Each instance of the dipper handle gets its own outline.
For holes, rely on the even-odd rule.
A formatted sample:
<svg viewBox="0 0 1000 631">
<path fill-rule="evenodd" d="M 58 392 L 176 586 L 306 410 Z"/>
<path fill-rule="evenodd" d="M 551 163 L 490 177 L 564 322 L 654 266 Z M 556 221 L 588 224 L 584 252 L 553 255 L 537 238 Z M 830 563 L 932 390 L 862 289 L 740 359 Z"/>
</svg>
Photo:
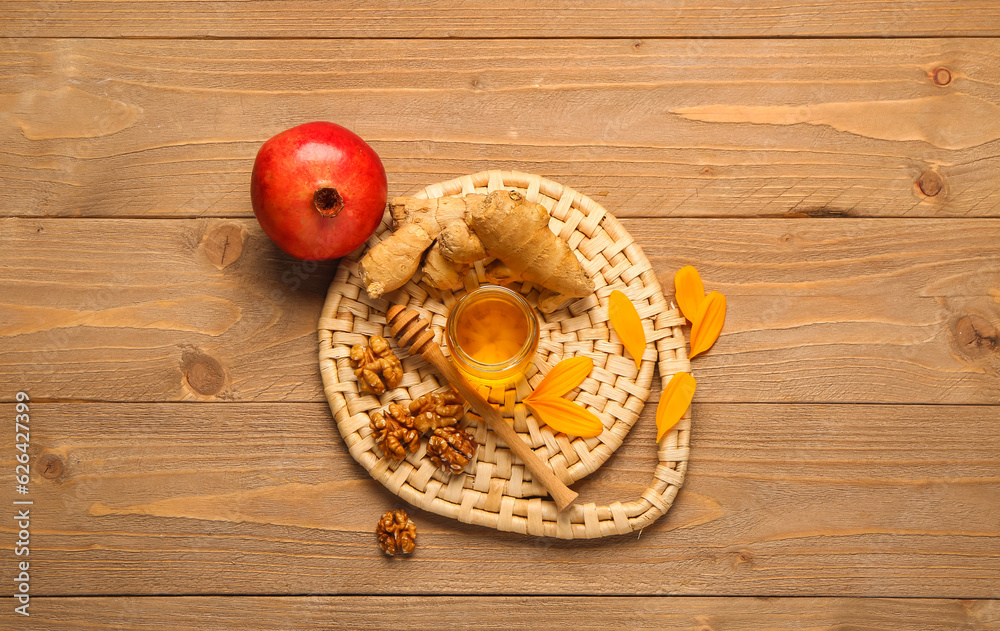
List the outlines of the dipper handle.
<svg viewBox="0 0 1000 631">
<path fill-rule="evenodd" d="M 521 438 L 509 423 L 502 418 L 497 410 L 479 394 L 448 358 L 444 356 L 439 345 L 434 342 L 434 334 L 429 328 L 429 321 L 420 318 L 417 312 L 398 305 L 393 305 L 387 311 L 387 322 L 400 347 L 409 347 L 410 355 L 420 355 L 435 367 L 471 406 L 479 414 L 485 419 L 489 429 L 495 432 L 522 461 L 536 479 L 549 493 L 560 511 L 570 505 L 578 494 L 567 487 Z"/>
</svg>

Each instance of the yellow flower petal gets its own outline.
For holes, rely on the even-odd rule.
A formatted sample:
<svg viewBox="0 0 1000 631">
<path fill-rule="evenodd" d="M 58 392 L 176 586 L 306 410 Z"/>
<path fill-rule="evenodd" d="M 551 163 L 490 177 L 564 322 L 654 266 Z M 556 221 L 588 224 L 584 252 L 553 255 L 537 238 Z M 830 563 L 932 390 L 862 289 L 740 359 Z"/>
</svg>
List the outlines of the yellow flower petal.
<svg viewBox="0 0 1000 631">
<path fill-rule="evenodd" d="M 645 332 L 642 326 L 642 322 L 635 307 L 632 302 L 622 291 L 614 290 L 609 297 L 609 316 L 612 326 L 625 347 L 635 360 L 637 369 L 641 368 L 641 359 L 646 347 L 646 341 Z"/>
<path fill-rule="evenodd" d="M 538 399 L 526 400 L 524 402 L 538 420 L 546 424 L 556 431 L 580 437 L 594 437 L 600 435 L 604 428 L 601 420 L 588 410 L 566 399 L 555 397 L 546 397 Z"/>
<path fill-rule="evenodd" d="M 561 397 L 571 391 L 582 383 L 591 372 L 593 368 L 593 362 L 591 358 L 584 356 L 578 356 L 563 360 L 555 365 L 532 392 L 524 400 L 548 397 Z"/>
<path fill-rule="evenodd" d="M 689 373 L 679 372 L 673 375 L 662 393 L 656 412 L 657 442 L 681 419 L 691 404 L 696 387 L 696 381 Z"/>
<path fill-rule="evenodd" d="M 726 314 L 726 299 L 724 295 L 716 291 L 712 291 L 706 297 L 697 317 L 692 326 L 691 333 L 691 346 L 690 359 L 708 350 L 718 338 L 722 329 Z"/>
<path fill-rule="evenodd" d="M 695 322 L 705 297 L 705 292 L 702 280 L 697 270 L 692 266 L 688 265 L 683 267 L 675 273 L 674 281 L 675 289 L 675 299 L 683 315 L 691 322 Z"/>
</svg>

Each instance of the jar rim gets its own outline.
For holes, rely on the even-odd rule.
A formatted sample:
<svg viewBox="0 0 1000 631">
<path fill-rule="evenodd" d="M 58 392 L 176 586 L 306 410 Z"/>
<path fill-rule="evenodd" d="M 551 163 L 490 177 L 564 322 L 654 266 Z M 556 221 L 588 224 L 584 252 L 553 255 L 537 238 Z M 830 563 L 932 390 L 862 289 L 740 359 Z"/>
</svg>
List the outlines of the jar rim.
<svg viewBox="0 0 1000 631">
<path fill-rule="evenodd" d="M 456 354 L 461 361 L 483 372 L 499 372 L 522 362 L 533 353 L 536 346 L 539 328 L 538 319 L 531 306 L 521 294 L 501 285 L 485 284 L 458 299 L 448 314 L 446 330 L 450 349 Z M 457 342 L 457 322 L 462 310 L 475 299 L 490 294 L 508 297 L 520 308 L 528 325 L 528 333 L 524 343 L 518 353 L 500 363 L 487 363 L 481 362 L 468 355 Z"/>
</svg>

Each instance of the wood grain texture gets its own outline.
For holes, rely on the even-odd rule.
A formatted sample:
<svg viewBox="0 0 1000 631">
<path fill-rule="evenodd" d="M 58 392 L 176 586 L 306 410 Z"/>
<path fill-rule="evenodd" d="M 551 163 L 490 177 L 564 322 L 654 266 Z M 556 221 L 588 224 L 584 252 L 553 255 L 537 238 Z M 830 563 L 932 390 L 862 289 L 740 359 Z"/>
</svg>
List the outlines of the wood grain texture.
<svg viewBox="0 0 1000 631">
<path fill-rule="evenodd" d="M 710 351 L 694 361 L 699 401 L 955 403 L 1000 403 L 1000 250 L 1000 225 L 995 220 L 863 219 L 820 220 L 660 219 L 623 222 L 650 259 L 669 298 L 674 271 L 689 263 L 699 267 L 707 289 L 725 292 L 730 306 L 722 336 Z M 284 255 L 264 236 L 254 220 L 4 219 L 0 221 L 0 378 L 10 387 L 0 395 L 6 401 L 20 388 L 37 398 L 121 401 L 204 400 L 281 401 L 324 401 L 317 359 L 316 324 L 334 264 L 307 264 Z"/>
<path fill-rule="evenodd" d="M 1000 4 L 992 0 L 627 2 L 371 3 L 310 0 L 0 0 L 0 378 L 0 408 L 21 388 L 31 393 L 31 620 L 16 616 L 9 595 L 0 609 L 0 627 L 62 629 L 467 628 L 473 611 L 478 628 L 765 629 L 1000 630 L 1000 229 Z M 278 252 L 252 220 L 247 182 L 255 153 L 266 138 L 297 123 L 326 119 L 344 124 L 368 139 L 387 166 L 391 196 L 488 167 L 536 172 L 576 188 L 625 220 L 669 291 L 674 270 L 689 263 L 729 299 L 729 320 L 716 347 L 694 361 L 697 381 L 689 478 L 669 513 L 640 534 L 589 541 L 549 541 L 481 529 L 414 510 L 420 533 L 414 558 L 386 560 L 374 545 L 374 520 L 400 502 L 351 459 L 330 418 L 316 366 L 315 323 L 334 265 L 301 263 Z M 618 454 L 574 489 L 597 504 L 632 498 L 646 488 L 655 465 L 653 399 Z M 19 525 L 0 519 L 0 538 L 13 542 Z M 13 585 L 16 568 L 0 562 L 0 584 Z M 4 449 L 0 465 L 12 470 L 14 450 Z"/>
<path fill-rule="evenodd" d="M 254 220 L 117 221 L 93 220 L 37 221 L 3 220 L 0 283 L 4 373 L 39 397 L 127 400 L 190 400 L 209 399 L 322 400 L 322 389 L 317 360 L 316 324 L 335 263 L 307 263 L 284 255 L 263 233 Z"/>
<path fill-rule="evenodd" d="M 137 37 L 407 38 L 506 37 L 718 37 L 849 36 L 872 37 L 928 36 L 995 36 L 1000 34 L 1000 9 L 995 2 L 980 0 L 909 0 L 902 2 L 871 0 L 850 3 L 816 0 L 807 3 L 784 0 L 748 4 L 733 0 L 709 2 L 702 0 L 670 4 L 648 0 L 619 3 L 581 3 L 553 0 L 543 2 L 511 1 L 499 5 L 482 0 L 458 3 L 422 2 L 418 5 L 351 1 L 332 4 L 316 0 L 283 0 L 279 6 L 263 0 L 218 1 L 68 1 L 8 0 L 0 3 L 0 14 L 4 15 L 5 36 Z"/>
<path fill-rule="evenodd" d="M 23 216 L 250 216 L 249 175 L 257 149 L 265 139 L 287 127 L 311 120 L 331 119 L 353 129 L 372 144 L 387 166 L 391 195 L 412 192 L 432 183 L 494 167 L 540 173 L 599 200 L 619 216 L 963 216 L 1000 216 L 996 185 L 1000 171 L 1000 39 L 820 40 L 321 40 L 231 41 L 6 39 L 0 85 L 0 214 Z M 886 8 L 877 3 L 840 5 L 845 11 Z"/>
<path fill-rule="evenodd" d="M 489 612 L 476 618 L 475 629 L 568 629 L 583 630 L 617 628 L 642 631 L 683 629 L 741 631 L 785 631 L 851 629 L 871 631 L 985 631 L 1000 629 L 1000 608 L 994 600 L 839 598 L 799 598 L 789 599 L 644 597 L 640 598 L 443 596 L 430 598 L 391 596 L 305 596 L 301 597 L 41 598 L 34 600 L 32 621 L 54 631 L 86 628 L 95 630 L 142 631 L 168 628 L 172 631 L 211 631 L 255 629 L 378 629 L 403 628 L 414 631 L 468 628 L 470 611 Z"/>
<path fill-rule="evenodd" d="M 127 404 L 35 403 L 31 409 L 33 462 L 57 459 L 63 470 L 51 478 L 35 470 L 30 484 L 32 595 L 273 594 L 476 594 L 733 595 L 1000 598 L 1000 445 L 995 436 L 995 406 L 712 404 L 694 403 L 689 475 L 669 513 L 640 533 L 594 540 L 562 541 L 495 532 L 417 510 L 410 511 L 418 527 L 417 551 L 409 558 L 386 559 L 375 543 L 374 525 L 383 511 L 403 504 L 352 460 L 324 403 Z M 647 405 L 626 441 L 603 467 L 576 486 L 582 502 L 630 501 L 647 487 L 656 465 L 654 405 Z M 0 564 L 0 579 L 11 585 L 14 564 Z M 0 521 L 0 535 L 15 538 L 15 522 Z"/>
</svg>

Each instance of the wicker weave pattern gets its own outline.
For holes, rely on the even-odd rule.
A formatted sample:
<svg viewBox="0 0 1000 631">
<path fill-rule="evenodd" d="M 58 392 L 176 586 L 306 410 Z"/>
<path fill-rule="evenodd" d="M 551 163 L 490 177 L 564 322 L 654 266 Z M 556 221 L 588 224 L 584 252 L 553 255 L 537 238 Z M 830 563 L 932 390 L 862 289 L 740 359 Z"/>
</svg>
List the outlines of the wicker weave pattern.
<svg viewBox="0 0 1000 631">
<path fill-rule="evenodd" d="M 511 418 L 515 429 L 568 485 L 596 470 L 618 448 L 637 419 L 649 395 L 655 367 L 659 368 L 662 387 L 676 371 L 690 372 L 681 314 L 667 304 L 648 260 L 619 222 L 599 204 L 567 187 L 535 175 L 505 171 L 488 171 L 425 187 L 417 196 L 429 198 L 487 192 L 503 188 L 517 190 L 550 210 L 550 228 L 570 244 L 597 285 L 596 293 L 549 315 L 540 314 L 541 338 L 534 365 L 514 387 L 483 390 L 483 395 L 499 406 L 503 416 Z M 439 292 L 415 280 L 378 301 L 369 299 L 356 272 L 360 251 L 342 261 L 331 284 L 319 323 L 320 365 L 327 399 L 350 453 L 377 480 L 411 505 L 466 522 L 519 533 L 570 539 L 622 534 L 641 529 L 667 511 L 682 483 L 688 462 L 689 414 L 661 441 L 652 483 L 638 499 L 604 506 L 578 503 L 560 513 L 510 450 L 469 413 L 464 420 L 480 444 L 478 455 L 462 475 L 441 474 L 421 450 L 398 463 L 382 457 L 371 435 L 369 414 L 395 401 L 405 401 L 448 387 L 425 361 L 397 348 L 390 336 L 383 317 L 390 303 L 405 304 L 429 320 L 440 344 L 448 310 L 461 293 Z M 578 354 L 593 358 L 595 369 L 581 387 L 568 396 L 597 414 L 606 430 L 596 438 L 570 437 L 540 425 L 520 402 L 556 362 Z M 374 334 L 386 336 L 403 362 L 405 376 L 399 387 L 379 397 L 360 394 L 348 358 L 350 347 Z M 649 342 L 639 371 L 608 324 L 607 298 L 615 288 L 624 291 L 637 306 Z M 475 288 L 484 277 L 481 265 L 467 276 L 465 291 Z M 388 236 L 390 220 L 387 214 L 368 247 Z M 514 286 L 534 305 L 539 291 L 526 284 Z"/>
</svg>

